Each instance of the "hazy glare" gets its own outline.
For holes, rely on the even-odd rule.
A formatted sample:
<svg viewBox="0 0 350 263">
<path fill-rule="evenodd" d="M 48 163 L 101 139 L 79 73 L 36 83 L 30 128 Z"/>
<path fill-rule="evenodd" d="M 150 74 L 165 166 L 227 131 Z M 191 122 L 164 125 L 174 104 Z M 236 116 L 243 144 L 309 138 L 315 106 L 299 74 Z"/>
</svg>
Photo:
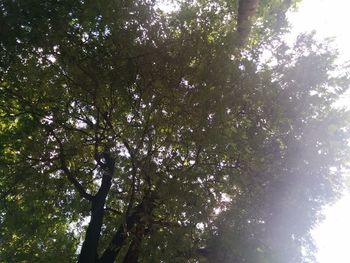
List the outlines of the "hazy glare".
<svg viewBox="0 0 350 263">
<path fill-rule="evenodd" d="M 293 25 L 292 35 L 294 36 L 301 32 L 316 30 L 316 36 L 320 39 L 330 37 L 334 37 L 334 44 L 339 50 L 340 54 L 339 61 L 346 64 L 350 59 L 350 36 L 348 27 L 350 23 L 349 11 L 350 7 L 350 1 L 344 0 L 303 0 L 298 11 L 290 15 L 290 20 Z M 336 204 L 325 209 L 325 214 L 326 218 L 324 222 L 314 230 L 313 234 L 319 248 L 318 259 L 320 263 L 349 263 L 349 255 L 348 248 L 350 232 L 350 195 L 346 195 Z M 339 102 L 338 106 L 349 108 L 350 102 L 350 95 L 346 94 Z"/>
</svg>

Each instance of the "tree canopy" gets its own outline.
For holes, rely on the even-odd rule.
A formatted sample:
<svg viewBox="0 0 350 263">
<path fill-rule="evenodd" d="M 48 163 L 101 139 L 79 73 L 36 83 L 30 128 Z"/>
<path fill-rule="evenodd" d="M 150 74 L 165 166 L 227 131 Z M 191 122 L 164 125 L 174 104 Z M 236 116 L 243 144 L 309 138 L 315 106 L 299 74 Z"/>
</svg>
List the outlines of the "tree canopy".
<svg viewBox="0 0 350 263">
<path fill-rule="evenodd" d="M 287 27 L 285 13 L 297 1 L 178 1 L 176 9 L 170 12 L 161 11 L 156 1 L 145 0 L 129 1 L 54 1 L 2 0 L 0 4 L 1 14 L 0 57 L 0 203 L 0 262 L 226 262 L 277 263 L 312 262 L 315 249 L 309 231 L 320 219 L 321 207 L 338 196 L 343 186 L 342 174 L 348 154 L 348 113 L 331 106 L 349 85 L 347 71 L 335 64 L 336 54 L 328 42 L 319 43 L 309 34 L 300 35 L 292 47 L 283 41 L 283 33 Z"/>
</svg>

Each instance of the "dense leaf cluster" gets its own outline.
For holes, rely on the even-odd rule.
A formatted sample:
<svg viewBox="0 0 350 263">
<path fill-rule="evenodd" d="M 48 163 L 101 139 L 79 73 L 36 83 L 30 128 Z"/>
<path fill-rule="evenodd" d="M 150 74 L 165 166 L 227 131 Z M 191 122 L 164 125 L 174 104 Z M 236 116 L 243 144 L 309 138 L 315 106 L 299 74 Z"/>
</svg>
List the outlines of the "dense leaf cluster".
<svg viewBox="0 0 350 263">
<path fill-rule="evenodd" d="M 251 36 L 245 46 L 237 29 L 238 1 L 182 1 L 172 13 L 162 12 L 154 1 L 32 1 L 0 1 L 2 32 L 0 38 L 1 77 L 0 88 L 0 224 L 0 262 L 160 262 L 310 262 L 314 250 L 309 230 L 318 220 L 321 207 L 335 198 L 342 188 L 341 172 L 347 153 L 348 125 L 345 112 L 333 109 L 332 104 L 348 85 L 348 78 L 334 65 L 335 53 L 325 44 L 316 43 L 310 35 L 301 35 L 292 48 L 284 43 L 278 33 L 283 24 L 284 14 L 293 1 L 261 1 L 257 11 L 256 26 L 252 21 Z"/>
</svg>

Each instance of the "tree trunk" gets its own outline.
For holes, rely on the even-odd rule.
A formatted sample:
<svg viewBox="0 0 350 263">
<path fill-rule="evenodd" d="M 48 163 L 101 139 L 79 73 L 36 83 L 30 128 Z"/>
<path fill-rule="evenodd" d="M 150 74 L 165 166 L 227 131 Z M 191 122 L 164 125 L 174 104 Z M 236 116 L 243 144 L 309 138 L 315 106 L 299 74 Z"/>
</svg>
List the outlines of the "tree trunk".
<svg viewBox="0 0 350 263">
<path fill-rule="evenodd" d="M 128 249 L 128 251 L 125 257 L 124 258 L 123 263 L 137 263 L 140 253 L 142 240 L 145 234 L 147 226 L 148 228 L 150 224 L 149 222 L 144 222 L 146 223 L 139 224 L 137 225 L 135 233 L 134 233 L 132 241 Z"/>
<path fill-rule="evenodd" d="M 97 249 L 100 236 L 100 233 L 103 221 L 104 211 L 104 202 L 96 202 L 96 201 L 92 203 L 91 218 L 86 232 L 85 239 L 82 246 L 81 252 L 79 258 L 79 263 L 95 263 L 97 258 Z"/>
<path fill-rule="evenodd" d="M 252 23 L 252 19 L 255 15 L 258 7 L 259 0 L 240 0 L 239 3 L 237 19 L 237 31 L 239 35 L 240 40 L 239 38 L 241 44 L 244 44 L 248 37 L 251 29 Z"/>
<path fill-rule="evenodd" d="M 124 245 L 129 233 L 135 226 L 141 230 L 141 235 L 138 236 L 139 241 L 135 239 L 132 241 L 126 256 L 123 262 L 137 262 L 139 254 L 139 247 L 138 247 L 141 243 L 144 231 L 146 227 L 144 222 L 140 220 L 146 217 L 151 217 L 152 212 L 154 208 L 154 196 L 151 194 L 147 194 L 142 201 L 126 219 L 125 224 L 120 225 L 111 242 L 108 248 L 104 252 L 98 262 L 101 263 L 113 263 L 117 256 L 120 250 Z M 135 261 L 125 261 L 127 257 L 131 260 L 137 260 Z M 127 255 L 133 252 L 137 253 L 134 255 Z"/>
<path fill-rule="evenodd" d="M 85 239 L 82 246 L 81 252 L 79 256 L 78 263 L 93 263 L 97 262 L 98 258 L 97 249 L 100 236 L 101 229 L 103 222 L 104 213 L 104 209 L 106 198 L 111 186 L 111 176 L 107 174 L 103 174 L 102 183 L 100 188 L 98 192 L 92 200 L 91 211 L 91 218 L 86 232 Z"/>
<path fill-rule="evenodd" d="M 131 243 L 129 247 L 128 251 L 125 257 L 124 258 L 123 263 L 137 263 L 138 261 L 140 250 L 141 245 L 142 237 L 135 237 Z"/>
</svg>

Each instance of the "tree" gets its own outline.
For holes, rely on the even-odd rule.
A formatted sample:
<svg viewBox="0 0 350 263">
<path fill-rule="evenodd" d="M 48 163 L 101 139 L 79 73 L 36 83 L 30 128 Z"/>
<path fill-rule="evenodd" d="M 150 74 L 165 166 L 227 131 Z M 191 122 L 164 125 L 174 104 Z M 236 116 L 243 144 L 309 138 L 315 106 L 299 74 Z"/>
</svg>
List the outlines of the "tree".
<svg viewBox="0 0 350 263">
<path fill-rule="evenodd" d="M 333 57 L 329 54 L 327 45 L 316 44 L 312 40 L 312 36 L 301 35 L 287 58 L 284 44 L 278 47 L 274 56 L 277 60 L 271 70 L 276 77 L 273 84 L 255 91 L 255 104 L 263 98 L 274 101 L 275 103 L 263 102 L 265 109 L 261 111 L 268 127 L 274 127 L 272 137 L 262 136 L 265 140 L 258 139 L 258 144 L 252 145 L 257 165 L 250 163 L 249 172 L 244 171 L 249 177 L 236 192 L 225 208 L 208 227 L 210 235 L 206 236 L 207 243 L 199 251 L 214 262 L 316 262 L 314 253 L 316 249 L 309 231 L 322 217 L 320 213 L 321 207 L 336 198 L 343 184 L 341 171 L 348 155 L 348 149 L 342 148 L 346 143 L 347 133 L 342 133 L 339 129 L 348 117 L 330 107 L 329 101 L 323 99 L 332 97 L 332 91 L 328 85 L 338 86 L 332 81 L 327 85 L 319 73 L 331 70 L 329 61 Z M 254 130 L 254 137 L 247 140 L 252 141 L 262 133 L 259 128 Z M 305 55 L 305 48 L 310 52 Z"/>
<path fill-rule="evenodd" d="M 315 222 L 321 206 L 335 197 L 341 185 L 340 173 L 347 150 L 345 144 L 347 132 L 344 114 L 333 109 L 331 105 L 348 84 L 347 76 L 332 77 L 334 54 L 325 46 L 317 43 L 308 36 L 302 36 L 293 48 L 287 47 L 275 33 L 264 34 L 276 21 L 272 18 L 261 28 L 252 24 L 253 41 L 242 47 L 236 24 L 237 4 L 222 2 L 181 2 L 178 11 L 166 14 L 157 9 L 151 1 L 61 1 L 4 1 L 1 5 L 5 36 L 1 38 L 1 125 L 1 245 L 0 256 L 6 261 L 56 261 L 101 262 L 193 262 L 248 261 L 247 254 L 253 257 L 250 262 L 293 262 L 307 244 L 308 231 Z M 290 254 L 287 258 L 280 259 L 278 242 L 282 237 Z M 297 214 L 303 225 L 297 229 L 289 220 L 289 213 Z M 267 50 L 272 51 L 271 62 L 265 62 L 262 53 Z M 259 10 L 268 10 L 269 6 L 262 1 Z M 280 1 L 274 6 L 284 10 Z"/>
</svg>

